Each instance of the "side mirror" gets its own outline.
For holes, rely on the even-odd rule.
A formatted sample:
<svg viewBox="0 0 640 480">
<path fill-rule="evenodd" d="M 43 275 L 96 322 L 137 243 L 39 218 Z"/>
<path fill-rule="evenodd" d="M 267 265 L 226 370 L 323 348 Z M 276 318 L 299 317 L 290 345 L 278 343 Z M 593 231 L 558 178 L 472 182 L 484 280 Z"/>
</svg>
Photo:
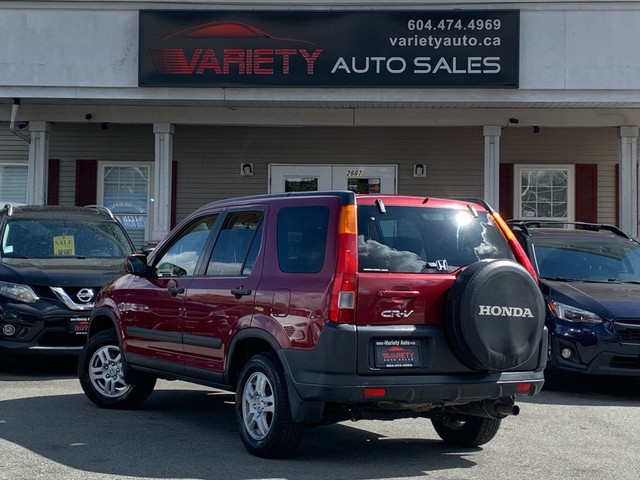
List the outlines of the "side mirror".
<svg viewBox="0 0 640 480">
<path fill-rule="evenodd" d="M 148 268 L 146 255 L 140 254 L 135 254 L 128 257 L 125 262 L 125 273 L 131 274 L 142 277 L 147 276 Z"/>
</svg>

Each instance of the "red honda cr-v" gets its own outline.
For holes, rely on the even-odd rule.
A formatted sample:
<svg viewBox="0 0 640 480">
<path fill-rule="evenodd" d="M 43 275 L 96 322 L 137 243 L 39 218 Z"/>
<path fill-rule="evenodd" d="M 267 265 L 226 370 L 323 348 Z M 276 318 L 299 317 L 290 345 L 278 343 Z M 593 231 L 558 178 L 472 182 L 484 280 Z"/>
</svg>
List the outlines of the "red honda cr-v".
<svg viewBox="0 0 640 480">
<path fill-rule="evenodd" d="M 544 303 L 530 262 L 500 217 L 483 202 L 402 196 L 360 196 L 344 191 L 255 196 L 216 202 L 203 207 L 183 221 L 147 258 L 136 254 L 127 260 L 127 274 L 104 287 L 91 316 L 88 341 L 79 360 L 79 378 L 88 398 L 103 408 L 135 407 L 152 392 L 156 378 L 179 379 L 236 392 L 236 408 L 242 441 L 251 453 L 274 458 L 295 452 L 305 427 L 353 419 L 430 418 L 440 438 L 453 445 L 476 446 L 492 440 L 505 416 L 519 413 L 514 396 L 534 396 L 542 387 L 547 348 L 544 330 Z"/>
</svg>

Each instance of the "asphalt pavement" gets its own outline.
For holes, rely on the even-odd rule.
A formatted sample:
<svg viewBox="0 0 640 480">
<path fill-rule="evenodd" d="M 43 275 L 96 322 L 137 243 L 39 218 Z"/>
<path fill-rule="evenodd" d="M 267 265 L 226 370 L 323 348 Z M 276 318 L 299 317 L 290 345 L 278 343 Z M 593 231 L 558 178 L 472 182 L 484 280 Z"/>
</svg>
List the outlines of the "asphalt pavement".
<svg viewBox="0 0 640 480">
<path fill-rule="evenodd" d="M 458 480 L 535 479 L 594 479 L 637 480 L 640 476 L 640 379 L 620 379 L 563 377 L 551 380 L 537 397 L 520 401 L 521 415 L 505 419 L 495 440 L 480 448 L 454 448 L 441 443 L 427 419 L 410 419 L 390 422 L 376 421 L 349 422 L 308 429 L 296 457 L 278 460 L 267 460 L 250 456 L 243 447 L 237 431 L 232 394 L 182 382 L 159 381 L 156 390 L 140 409 L 129 411 L 105 410 L 95 407 L 83 394 L 75 375 L 75 362 L 38 361 L 20 363 L 0 370 L 0 479 L 4 480 L 183 479 L 222 480 L 285 479 L 289 480 L 442 479 Z"/>
</svg>

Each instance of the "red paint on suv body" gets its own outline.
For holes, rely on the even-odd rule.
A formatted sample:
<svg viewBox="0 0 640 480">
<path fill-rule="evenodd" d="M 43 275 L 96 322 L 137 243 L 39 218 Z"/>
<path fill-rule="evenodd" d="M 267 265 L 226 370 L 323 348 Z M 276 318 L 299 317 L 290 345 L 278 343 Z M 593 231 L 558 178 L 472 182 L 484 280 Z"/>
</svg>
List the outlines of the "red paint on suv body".
<svg viewBox="0 0 640 480">
<path fill-rule="evenodd" d="M 541 389 L 545 362 L 544 302 L 519 244 L 494 211 L 481 202 L 389 195 L 358 196 L 346 191 L 254 196 L 211 203 L 189 216 L 145 259 L 138 255 L 128 259 L 128 275 L 105 287 L 91 318 L 90 341 L 81 360 L 88 372 L 110 352 L 122 350 L 123 388 L 114 395 L 102 391 L 114 381 L 80 374 L 84 390 L 100 406 L 136 404 L 150 393 L 151 378 L 177 378 L 236 391 L 237 414 L 245 447 L 258 456 L 282 456 L 294 452 L 303 426 L 361 418 L 430 417 L 444 441 L 478 445 L 493 437 L 501 418 L 516 413 L 515 394 L 533 395 Z M 500 312 L 531 310 L 531 319 L 478 315 L 500 305 Z M 468 433 L 453 433 L 446 420 L 451 416 L 468 423 Z M 525 391 L 517 387 L 524 382 L 531 386 Z"/>
</svg>

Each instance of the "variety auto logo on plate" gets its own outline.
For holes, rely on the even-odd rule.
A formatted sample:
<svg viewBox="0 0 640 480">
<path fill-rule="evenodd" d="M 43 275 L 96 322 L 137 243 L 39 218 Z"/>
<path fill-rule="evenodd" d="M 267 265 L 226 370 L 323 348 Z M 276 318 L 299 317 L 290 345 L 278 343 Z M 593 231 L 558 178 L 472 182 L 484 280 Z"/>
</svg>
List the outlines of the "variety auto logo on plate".
<svg viewBox="0 0 640 480">
<path fill-rule="evenodd" d="M 421 349 L 420 344 L 417 340 L 405 339 L 400 340 L 377 340 L 374 342 L 375 360 L 375 366 L 381 368 L 396 368 L 419 367 L 421 364 L 420 351 Z"/>
<path fill-rule="evenodd" d="M 410 12 L 322 12 L 154 11 L 140 11 L 140 47 L 139 86 L 361 86 L 504 87 L 518 87 L 519 69 L 519 10 Z"/>
</svg>

